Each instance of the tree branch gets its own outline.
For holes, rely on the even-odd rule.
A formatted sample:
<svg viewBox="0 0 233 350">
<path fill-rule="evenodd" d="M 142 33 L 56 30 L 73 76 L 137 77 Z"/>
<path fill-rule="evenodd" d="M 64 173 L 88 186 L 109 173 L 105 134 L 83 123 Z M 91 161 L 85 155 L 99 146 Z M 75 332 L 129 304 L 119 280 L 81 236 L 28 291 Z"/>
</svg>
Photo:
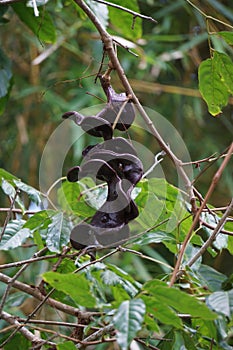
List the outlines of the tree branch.
<svg viewBox="0 0 233 350">
<path fill-rule="evenodd" d="M 25 327 L 20 324 L 21 323 L 17 321 L 15 317 L 14 317 L 8 313 L 3 311 L 0 317 L 8 323 L 16 327 L 21 327 L 19 331 L 23 334 L 24 337 L 30 341 L 35 345 L 38 344 L 38 345 L 41 344 L 41 346 L 45 343 L 49 345 L 53 346 L 57 345 L 55 343 L 49 342 L 40 338 L 36 336 Z"/>
<path fill-rule="evenodd" d="M 213 242 L 221 231 L 224 225 L 225 224 L 230 213 L 233 208 L 233 198 L 226 211 L 222 217 L 219 221 L 215 228 L 210 236 L 197 253 L 191 258 L 187 264 L 187 266 L 191 267 L 196 261 L 199 257 L 203 255 L 203 254 L 207 249 Z"/>
<path fill-rule="evenodd" d="M 51 298 L 50 298 L 46 300 L 46 304 L 50 305 L 51 307 L 56 309 L 73 316 L 77 316 L 81 313 L 83 318 L 97 313 L 89 312 L 91 313 L 85 312 L 82 313 L 79 309 L 66 304 L 64 304 Z M 12 286 L 17 289 L 21 290 L 21 291 L 26 293 L 41 301 L 45 299 L 45 297 L 37 288 L 33 287 L 30 286 L 24 283 L 20 282 L 16 280 L 16 281 L 13 282 Z M 7 284 L 11 282 L 11 278 L 8 276 L 4 274 L 0 273 L 0 281 Z"/>
<path fill-rule="evenodd" d="M 143 19 L 149 20 L 155 23 L 158 23 L 154 18 L 144 15 L 141 14 L 129 9 L 124 7 L 107 1 L 101 0 L 92 0 L 98 3 L 105 4 L 105 5 L 113 7 L 128 13 L 132 14 L 134 18 L 139 17 Z"/>
</svg>

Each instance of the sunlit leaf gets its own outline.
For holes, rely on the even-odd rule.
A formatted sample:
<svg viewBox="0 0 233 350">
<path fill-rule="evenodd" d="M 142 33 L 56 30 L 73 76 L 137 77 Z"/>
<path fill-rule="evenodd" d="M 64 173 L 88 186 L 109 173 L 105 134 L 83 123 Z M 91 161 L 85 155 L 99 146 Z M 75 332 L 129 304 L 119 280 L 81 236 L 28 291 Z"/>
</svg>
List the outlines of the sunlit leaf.
<svg viewBox="0 0 233 350">
<path fill-rule="evenodd" d="M 116 32 L 122 34 L 123 37 L 126 38 L 134 40 L 141 38 L 142 34 L 142 21 L 139 17 L 134 20 L 133 15 L 119 9 L 113 7 L 109 7 L 109 13 L 110 21 L 113 27 Z M 136 0 L 124 0 L 124 3 L 120 0 L 114 0 L 113 3 L 124 7 L 134 11 L 140 13 L 140 8 L 139 10 L 138 4 Z"/>
<path fill-rule="evenodd" d="M 97 3 L 93 1 L 89 0 L 87 0 L 87 3 L 93 11 L 98 19 L 105 29 L 107 28 L 108 24 L 108 8 L 105 4 Z"/>
<path fill-rule="evenodd" d="M 74 344 L 74 343 L 70 341 L 66 341 L 63 343 L 57 344 L 57 350 L 75 350 L 77 349 Z"/>
<path fill-rule="evenodd" d="M 0 182 L 2 178 L 3 179 L 10 181 L 17 180 L 17 177 L 13 175 L 4 169 L 2 168 L 0 168 Z"/>
<path fill-rule="evenodd" d="M 56 38 L 56 36 L 55 27 L 49 14 L 45 9 L 41 10 L 40 16 L 36 17 L 34 14 L 34 10 L 31 8 L 26 6 L 25 3 L 15 3 L 11 5 L 18 16 L 21 20 L 21 21 L 25 23 L 39 39 L 47 43 L 51 43 L 55 42 Z"/>
<path fill-rule="evenodd" d="M 42 201 L 42 196 L 40 192 L 31 186 L 26 184 L 19 180 L 14 180 L 14 182 L 17 188 L 26 193 L 27 193 L 28 197 L 34 202 L 38 205 L 40 205 Z"/>
<path fill-rule="evenodd" d="M 51 222 L 48 226 L 48 231 L 46 241 L 47 246 L 50 251 L 59 253 L 60 252 L 62 247 L 67 245 L 69 241 L 70 237 L 70 234 L 72 227 L 70 220 L 65 217 L 63 212 L 58 212 L 58 213 L 51 217 Z"/>
<path fill-rule="evenodd" d="M 2 180 L 2 181 L 1 185 L 2 189 L 6 195 L 12 197 L 10 198 L 14 198 L 16 193 L 15 189 L 7 180 L 3 179 Z"/>
<path fill-rule="evenodd" d="M 194 297 L 183 292 L 178 289 L 174 288 L 170 288 L 166 283 L 159 280 L 152 280 L 147 282 L 143 288 L 145 290 L 150 294 L 155 297 L 160 301 L 175 309 L 179 312 L 183 313 L 187 313 L 195 317 L 200 317 L 200 316 L 204 319 L 215 319 L 216 315 L 210 310 L 208 308 L 205 304 L 201 302 Z"/>
<path fill-rule="evenodd" d="M 168 325 L 173 326 L 178 329 L 182 328 L 182 324 L 181 320 L 177 315 L 173 309 L 167 303 L 162 301 L 158 298 L 155 296 L 142 296 L 143 301 L 144 300 L 146 307 L 147 313 L 150 314 L 154 315 L 155 318 L 164 324 Z"/>
<path fill-rule="evenodd" d="M 94 215 L 95 211 L 92 207 L 87 204 L 82 193 L 82 189 L 80 189 L 80 185 L 77 183 L 72 183 L 67 181 L 63 183 L 61 187 L 58 191 L 58 196 L 59 204 L 61 205 L 62 209 L 68 212 L 72 212 L 77 215 L 79 215 L 85 217 L 90 217 Z"/>
<path fill-rule="evenodd" d="M 199 77 L 199 89 L 201 93 L 203 98 L 207 102 L 209 112 L 214 116 L 216 116 L 222 112 L 222 107 L 226 106 L 228 102 L 229 94 L 228 90 L 225 84 L 221 80 L 219 63 L 218 56 L 215 52 L 212 58 L 208 59 L 204 61 L 200 64 L 198 73 Z"/>
<path fill-rule="evenodd" d="M 176 242 L 174 236 L 172 234 L 161 231 L 158 231 L 154 232 L 148 232 L 144 234 L 139 238 L 136 238 L 133 242 L 133 243 L 141 245 L 141 246 L 144 245 L 155 243 L 161 243 L 165 241 L 170 241 L 174 243 L 175 244 Z"/>
<path fill-rule="evenodd" d="M 0 243 L 0 250 L 8 250 L 16 248 L 20 246 L 24 243 L 27 238 L 31 236 L 31 231 L 27 228 L 23 228 L 23 226 L 25 222 L 24 220 L 13 220 L 8 223 L 4 232 L 4 234 Z"/>
<path fill-rule="evenodd" d="M 226 280 L 226 276 L 213 268 L 209 266 L 202 264 L 199 269 L 198 273 L 200 281 L 201 282 L 203 286 L 207 287 L 209 290 L 214 292 L 222 289 L 222 283 Z"/>
<path fill-rule="evenodd" d="M 47 272 L 43 274 L 43 279 L 53 287 L 60 291 L 61 291 L 69 296 L 79 305 L 87 307 L 95 307 L 95 299 L 92 295 L 89 288 L 89 284 L 86 278 L 82 275 L 78 275 L 69 273 L 64 275 L 57 272 Z"/>
<path fill-rule="evenodd" d="M 116 334 L 117 341 L 120 346 L 122 350 L 127 350 L 131 342 L 141 328 L 145 313 L 145 305 L 142 299 L 134 299 L 125 301 L 121 304 L 114 316 L 113 321 L 114 326 L 117 330 L 117 336 Z"/>
<path fill-rule="evenodd" d="M 220 35 L 229 45 L 233 45 L 233 32 L 225 31 L 221 31 L 216 34 Z"/>
<path fill-rule="evenodd" d="M 27 221 L 24 226 L 25 228 L 29 228 L 32 231 L 39 229 L 43 229 L 48 227 L 48 226 L 51 222 L 51 217 L 57 214 L 57 212 L 53 210 L 42 210 L 32 215 Z"/>
<path fill-rule="evenodd" d="M 228 317 L 230 317 L 233 310 L 233 293 L 232 292 L 218 291 L 213 293 L 207 298 L 207 303 L 211 309 Z"/>
<path fill-rule="evenodd" d="M 221 80 L 227 88 L 228 92 L 232 94 L 233 94 L 233 63 L 231 58 L 227 55 L 223 53 L 219 52 L 216 51 L 214 54 L 215 59 L 219 60 L 218 61 L 218 69 L 221 79 Z"/>
</svg>

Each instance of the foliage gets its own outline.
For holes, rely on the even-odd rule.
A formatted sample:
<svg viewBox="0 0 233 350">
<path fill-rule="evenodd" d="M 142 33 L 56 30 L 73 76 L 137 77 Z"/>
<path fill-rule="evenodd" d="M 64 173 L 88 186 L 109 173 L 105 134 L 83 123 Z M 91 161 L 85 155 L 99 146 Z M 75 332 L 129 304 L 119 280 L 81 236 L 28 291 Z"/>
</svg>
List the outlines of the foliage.
<svg viewBox="0 0 233 350">
<path fill-rule="evenodd" d="M 47 191 L 25 182 L 1 167 L 0 172 L 0 183 L 2 194 L 10 203 L 0 231 L 1 268 L 0 281 L 5 283 L 0 288 L 2 299 L 0 306 L 2 331 L 0 337 L 4 349 L 54 348 L 61 350 L 71 350 L 94 344 L 95 349 L 110 349 L 116 341 L 122 350 L 127 350 L 134 340 L 143 349 L 232 349 L 233 303 L 233 279 L 231 274 L 220 272 L 213 267 L 209 257 L 214 261 L 223 249 L 231 255 L 233 251 L 233 218 L 224 217 L 224 212 L 209 205 L 202 211 L 198 225 L 191 232 L 178 274 L 174 276 L 174 260 L 180 255 L 194 218 L 188 196 L 184 190 L 160 177 L 150 176 L 141 180 L 133 190 L 132 195 L 139 210 L 139 216 L 130 223 L 130 237 L 118 247 L 87 247 L 78 252 L 70 247 L 69 238 L 70 232 L 75 225 L 89 220 L 101 206 L 106 196 L 106 184 L 97 185 L 89 178 L 73 183 L 68 182 L 66 177 L 57 178 Z M 169 61 L 156 59 L 154 64 L 154 53 L 146 53 L 137 40 L 142 38 L 144 32 L 149 50 L 153 51 L 156 43 L 160 55 L 164 55 L 164 42 L 171 42 L 171 57 L 176 43 L 180 43 L 179 52 L 186 53 L 207 39 L 224 50 L 209 46 L 209 57 L 199 64 L 199 88 L 211 114 L 217 116 L 227 104 L 232 91 L 232 62 L 231 57 L 232 33 L 215 27 L 220 19 L 208 16 L 205 6 L 196 9 L 189 2 L 166 2 L 163 8 L 160 1 L 156 19 L 161 20 L 160 28 L 149 37 L 152 24 L 135 17 L 135 30 L 130 29 L 133 16 L 114 7 L 109 8 L 88 0 L 88 4 L 102 24 L 124 46 L 141 55 L 140 66 L 147 62 L 145 71 L 157 67 L 169 73 Z M 24 23 L 27 40 L 37 47 L 39 42 L 53 45 L 44 48 L 38 58 L 43 59 L 60 45 L 68 51 L 81 59 L 82 63 L 66 76 L 70 79 L 82 76 L 87 64 L 86 55 L 103 51 L 100 43 L 95 41 L 95 28 L 76 3 L 56 1 L 56 6 L 49 1 L 43 5 L 38 1 L 39 17 L 35 16 L 36 11 L 35 4 L 30 7 L 22 2 L 0 7 L 1 25 L 11 25 L 10 14 L 15 22 L 17 17 Z M 8 109 L 11 98 L 23 99 L 40 91 L 42 82 L 38 80 L 38 73 L 32 70 L 31 85 L 23 84 L 22 91 L 14 91 L 12 67 L 3 45 L 0 51 L 1 66 L 0 75 L 0 112 Z M 44 93 L 44 108 L 50 110 L 51 118 L 57 119 L 63 111 L 85 107 L 87 96 L 77 101 L 77 89 L 68 88 L 66 101 L 63 97 L 63 88 L 55 87 L 57 81 L 51 78 L 46 81 L 54 87 Z M 166 31 L 171 24 L 171 17 L 165 15 L 174 12 L 177 7 L 196 15 L 199 25 L 205 18 L 208 22 L 207 29 L 199 36 L 184 39 L 177 26 L 177 32 L 169 36 Z M 137 1 L 125 1 L 124 6 L 136 12 L 153 8 L 150 1 L 138 5 Z M 129 70 L 135 66 L 134 56 L 123 50 L 118 56 Z M 51 126 L 43 128 L 44 119 L 38 126 L 42 132 L 35 134 L 40 146 L 52 130 Z M 211 0 L 212 7 L 232 21 L 233 16 L 225 5 L 214 6 Z M 49 67 L 40 68 L 44 76 L 57 68 L 55 58 Z M 96 86 L 91 86 L 83 79 L 82 86 L 103 97 Z M 208 254 L 201 250 L 203 246 L 216 233 L 214 243 L 207 246 Z M 39 116 L 36 107 L 33 116 L 26 115 L 28 126 L 32 124 L 30 120 Z M 21 129 L 20 113 L 26 112 L 26 103 L 16 117 Z M 77 158 L 81 158 L 80 143 L 76 148 Z M 215 232 L 222 218 L 224 226 Z M 143 70 L 136 76 L 143 81 Z M 56 144 L 57 155 L 63 146 Z M 28 99 L 29 104 L 35 106 L 35 100 Z M 171 284 L 171 276 L 175 277 L 175 285 Z M 7 325 L 13 323 L 15 332 Z M 95 62 L 94 74 L 99 68 Z M 140 131 L 137 138 L 144 138 Z M 86 136 L 85 141 L 94 139 Z M 198 200 L 203 203 L 200 193 Z M 121 1 L 113 1 L 120 6 Z M 210 30 L 211 24 L 216 30 Z M 80 46 L 75 45 L 77 39 Z"/>
</svg>

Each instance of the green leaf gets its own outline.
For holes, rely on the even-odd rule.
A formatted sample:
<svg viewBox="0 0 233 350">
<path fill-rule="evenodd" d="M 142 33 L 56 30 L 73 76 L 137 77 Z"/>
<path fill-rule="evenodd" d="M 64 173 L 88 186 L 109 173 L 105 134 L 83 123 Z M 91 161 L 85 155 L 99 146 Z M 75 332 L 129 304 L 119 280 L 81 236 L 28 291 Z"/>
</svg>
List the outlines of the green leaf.
<svg viewBox="0 0 233 350">
<path fill-rule="evenodd" d="M 64 275 L 57 272 L 47 272 L 43 274 L 44 280 L 57 290 L 61 291 L 72 298 L 77 304 L 83 306 L 91 308 L 95 306 L 95 300 L 90 291 L 89 284 L 84 275 L 78 275 L 69 273 Z"/>
<path fill-rule="evenodd" d="M 233 45 L 233 32 L 225 31 L 220 31 L 222 32 L 218 32 L 217 35 L 220 35 L 229 45 Z"/>
<path fill-rule="evenodd" d="M 150 294 L 158 299 L 162 303 L 164 303 L 173 308 L 179 312 L 183 313 L 187 313 L 194 317 L 200 317 L 200 316 L 204 319 L 209 319 L 211 320 L 216 318 L 216 315 L 210 310 L 208 308 L 205 304 L 201 302 L 193 296 L 187 294 L 175 288 L 169 288 L 167 284 L 159 280 L 152 280 L 147 282 L 143 288 L 145 290 Z"/>
<path fill-rule="evenodd" d="M 61 188 L 59 188 L 58 192 L 58 196 L 59 204 L 61 205 L 62 209 L 68 212 L 72 212 L 77 215 L 84 217 L 90 217 L 95 214 L 95 210 L 88 205 L 85 201 L 80 189 L 80 185 L 77 183 L 73 183 L 66 181 L 64 183 L 63 181 Z"/>
<path fill-rule="evenodd" d="M 28 197 L 34 202 L 38 205 L 40 205 L 42 201 L 42 196 L 40 192 L 31 186 L 28 185 L 19 180 L 15 180 L 13 181 L 17 188 L 26 193 L 27 193 Z"/>
<path fill-rule="evenodd" d="M 60 252 L 62 247 L 68 244 L 70 236 L 70 233 L 72 228 L 70 220 L 69 220 L 65 217 L 63 212 L 58 212 L 58 213 L 51 217 L 51 222 L 48 226 L 48 231 L 46 241 L 47 246 L 50 251 L 53 252 L 59 253 Z"/>
<path fill-rule="evenodd" d="M 74 344 L 74 343 L 70 341 L 66 341 L 66 342 L 58 344 L 57 345 L 57 349 L 60 350 L 77 350 L 77 349 Z"/>
<path fill-rule="evenodd" d="M 154 315 L 157 320 L 164 324 L 170 325 L 176 328 L 182 328 L 182 324 L 181 320 L 176 314 L 174 310 L 168 305 L 160 300 L 160 298 L 156 298 L 156 296 L 144 296 L 143 294 L 142 298 L 144 301 L 146 305 L 146 309 L 148 314 L 150 314 Z"/>
<path fill-rule="evenodd" d="M 96 3 L 91 0 L 87 0 L 87 3 L 88 5 L 92 10 L 95 14 L 98 19 L 104 28 L 106 29 L 108 25 L 108 7 L 104 4 Z"/>
<path fill-rule="evenodd" d="M 233 63 L 230 57 L 227 55 L 223 53 L 215 51 L 214 56 L 218 61 L 218 70 L 222 81 L 226 87 L 229 93 L 233 94 Z"/>
<path fill-rule="evenodd" d="M 175 241 L 174 235 L 162 231 L 158 231 L 156 232 L 150 232 L 143 234 L 140 238 L 136 238 L 132 243 L 137 244 L 141 246 L 150 244 L 155 243 L 162 243 L 165 241 L 174 242 L 172 243 L 176 244 L 176 239 Z"/>
<path fill-rule="evenodd" d="M 4 350 L 13 350 L 11 349 L 18 350 L 28 350 L 30 347 L 31 343 L 30 341 L 26 339 L 26 337 L 19 333 L 16 333 L 13 338 L 9 340 L 5 346 L 4 345 Z"/>
<path fill-rule="evenodd" d="M 10 198 L 14 198 L 16 193 L 15 188 L 6 180 L 2 179 L 2 181 L 1 186 L 3 191 L 6 195 L 12 197 Z"/>
<path fill-rule="evenodd" d="M 116 312 L 113 318 L 113 323 L 117 331 L 117 341 L 120 346 L 122 350 L 127 350 L 130 344 L 137 333 L 141 328 L 145 313 L 145 305 L 142 299 L 133 299 L 135 300 L 124 301 L 120 306 Z"/>
<path fill-rule="evenodd" d="M 43 41 L 47 43 L 54 43 L 56 40 L 56 33 L 55 28 L 50 15 L 49 14 L 45 9 L 41 10 L 41 14 L 39 17 L 35 17 L 33 8 L 27 7 L 25 3 L 15 3 L 11 5 L 13 8 L 15 12 L 21 20 L 21 21 L 25 23 L 39 39 L 39 40 Z"/>
<path fill-rule="evenodd" d="M 142 22 L 141 18 L 136 18 L 134 24 L 133 19 L 133 15 L 119 9 L 117 9 L 113 7 L 109 7 L 109 13 L 110 21 L 114 30 L 119 33 L 124 37 L 132 40 L 136 40 L 142 37 Z M 113 3 L 117 4 L 126 8 L 134 11 L 140 13 L 139 7 L 138 6 L 137 0 L 124 0 L 124 3 L 120 0 L 114 0 Z"/>
<path fill-rule="evenodd" d="M 14 182 L 12 181 L 14 180 L 18 180 L 18 178 L 13 175 L 5 170 L 6 169 L 0 168 L 0 180 L 3 179 L 10 181 Z"/>
<path fill-rule="evenodd" d="M 25 228 L 29 228 L 32 232 L 39 229 L 46 229 L 51 222 L 51 217 L 57 214 L 57 212 L 53 210 L 42 210 L 32 215 L 27 221 L 24 226 Z"/>
<path fill-rule="evenodd" d="M 228 102 L 229 94 L 228 90 L 223 82 L 222 82 L 220 74 L 220 66 L 219 68 L 220 63 L 217 56 L 215 51 L 213 58 L 208 59 L 204 61 L 200 64 L 198 73 L 199 79 L 199 89 L 201 94 L 203 98 L 207 103 L 209 112 L 214 116 L 220 114 L 222 110 L 222 107 L 226 106 Z"/>
<path fill-rule="evenodd" d="M 213 268 L 209 266 L 202 264 L 198 272 L 198 276 L 200 281 L 202 285 L 208 288 L 209 290 L 214 292 L 222 289 L 222 283 L 226 280 L 226 276 Z"/>
<path fill-rule="evenodd" d="M 222 314 L 230 318 L 233 311 L 233 290 L 232 290 L 228 292 L 222 291 L 218 291 L 211 294 L 207 299 L 207 303 L 211 309 L 212 309 L 218 313 Z"/>
<path fill-rule="evenodd" d="M 2 239 L 0 245 L 0 250 L 8 250 L 16 248 L 22 245 L 28 237 L 31 237 L 31 233 L 29 229 L 27 228 L 23 228 L 23 226 L 25 222 L 24 220 L 11 220 L 7 225 Z"/>
</svg>

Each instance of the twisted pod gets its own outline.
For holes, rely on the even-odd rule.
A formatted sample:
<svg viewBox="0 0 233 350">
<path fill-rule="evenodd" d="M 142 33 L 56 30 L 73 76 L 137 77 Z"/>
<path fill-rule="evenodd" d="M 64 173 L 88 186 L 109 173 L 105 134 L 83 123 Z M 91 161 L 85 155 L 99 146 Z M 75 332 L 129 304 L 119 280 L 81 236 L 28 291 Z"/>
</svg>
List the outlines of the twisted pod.
<svg viewBox="0 0 233 350">
<path fill-rule="evenodd" d="M 66 112 L 62 118 L 70 118 L 87 133 L 96 137 L 103 137 L 104 142 L 91 146 L 86 147 L 82 153 L 84 159 L 81 166 L 76 166 L 70 169 L 67 174 L 68 181 L 75 182 L 87 176 L 103 181 L 107 183 L 107 197 L 105 202 L 92 218 L 89 223 L 81 223 L 75 226 L 71 232 L 70 240 L 72 247 L 79 250 L 91 245 L 99 245 L 110 246 L 119 245 L 116 243 L 129 237 L 129 229 L 128 222 L 138 216 L 138 209 L 131 197 L 132 190 L 141 178 L 143 174 L 143 167 L 142 163 L 137 156 L 135 148 L 125 139 L 121 137 L 113 137 L 114 128 L 123 131 L 127 130 L 133 122 L 135 117 L 135 113 L 132 103 L 127 97 L 125 93 L 117 94 L 111 86 L 108 80 L 100 77 L 102 87 L 107 97 L 107 102 L 105 107 L 95 116 L 84 116 L 75 111 Z"/>
</svg>

